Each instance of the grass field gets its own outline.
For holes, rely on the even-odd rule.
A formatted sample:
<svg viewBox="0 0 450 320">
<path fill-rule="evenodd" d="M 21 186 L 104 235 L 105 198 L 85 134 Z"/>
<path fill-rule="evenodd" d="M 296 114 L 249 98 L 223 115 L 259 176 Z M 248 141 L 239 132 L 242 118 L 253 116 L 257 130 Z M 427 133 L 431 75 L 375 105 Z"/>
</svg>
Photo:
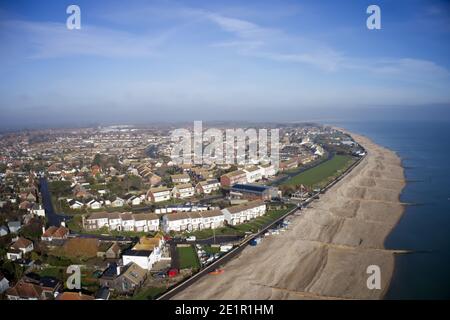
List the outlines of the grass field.
<svg viewBox="0 0 450 320">
<path fill-rule="evenodd" d="M 177 251 L 179 256 L 180 262 L 180 269 L 192 268 L 193 269 L 198 269 L 200 268 L 200 264 L 196 252 L 192 246 L 188 246 L 186 247 L 177 247 Z"/>
<path fill-rule="evenodd" d="M 336 155 L 331 159 L 317 166 L 299 174 L 295 176 L 283 183 L 283 185 L 298 185 L 302 184 L 309 187 L 323 187 L 334 178 L 346 169 L 355 161 L 353 157 L 345 155 Z"/>
</svg>

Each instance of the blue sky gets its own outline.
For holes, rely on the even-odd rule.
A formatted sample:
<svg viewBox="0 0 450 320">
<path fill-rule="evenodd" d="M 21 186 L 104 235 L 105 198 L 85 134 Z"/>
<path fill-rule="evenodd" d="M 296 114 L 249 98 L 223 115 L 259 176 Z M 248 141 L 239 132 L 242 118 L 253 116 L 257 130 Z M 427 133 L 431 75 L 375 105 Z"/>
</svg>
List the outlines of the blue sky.
<svg viewBox="0 0 450 320">
<path fill-rule="evenodd" d="M 1 127 L 24 125 L 106 122 L 111 123 L 146 122 L 177 120 L 309 120 L 322 114 L 338 118 L 341 111 L 356 107 L 361 112 L 379 107 L 448 105 L 450 101 L 450 63 L 449 59 L 450 5 L 448 1 L 413 0 L 377 1 L 149 1 L 3 1 L 0 5 L 0 99 Z M 66 25 L 66 7 L 75 3 L 81 7 L 81 30 L 67 30 Z M 366 9 L 372 3 L 381 7 L 382 30 L 366 29 Z"/>
</svg>

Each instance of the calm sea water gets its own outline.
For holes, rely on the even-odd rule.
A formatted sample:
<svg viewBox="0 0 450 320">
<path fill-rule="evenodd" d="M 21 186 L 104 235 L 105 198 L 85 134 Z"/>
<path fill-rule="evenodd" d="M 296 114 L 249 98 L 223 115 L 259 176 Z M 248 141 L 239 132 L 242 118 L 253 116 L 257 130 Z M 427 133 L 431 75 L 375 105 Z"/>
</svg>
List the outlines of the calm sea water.
<svg viewBox="0 0 450 320">
<path fill-rule="evenodd" d="M 418 252 L 412 254 L 397 256 L 394 276 L 386 298 L 391 299 L 450 299 L 450 143 L 450 122 L 387 122 L 348 122 L 335 124 L 354 132 L 362 134 L 370 138 L 375 142 L 393 150 L 402 158 L 406 177 L 408 181 L 401 195 L 401 201 L 409 203 L 417 203 L 417 206 L 408 206 L 401 220 L 387 239 L 385 244 L 387 248 L 398 249 L 410 249 Z"/>
</svg>

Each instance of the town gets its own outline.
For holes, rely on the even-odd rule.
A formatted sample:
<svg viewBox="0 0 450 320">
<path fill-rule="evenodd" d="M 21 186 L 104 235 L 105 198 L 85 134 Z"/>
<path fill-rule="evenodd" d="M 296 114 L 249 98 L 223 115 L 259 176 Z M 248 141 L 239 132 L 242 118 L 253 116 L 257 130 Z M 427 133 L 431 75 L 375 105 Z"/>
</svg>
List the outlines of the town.
<svg viewBox="0 0 450 320">
<path fill-rule="evenodd" d="M 170 136 L 177 127 L 173 125 L 143 126 L 122 125 L 86 128 L 54 129 L 4 133 L 0 140 L 0 293 L 2 299 L 17 300 L 70 300 L 155 299 L 189 279 L 205 273 L 213 277 L 225 272 L 221 267 L 208 271 L 237 247 L 246 244 L 255 245 L 289 228 L 290 214 L 299 210 L 365 155 L 365 150 L 348 135 L 336 129 L 311 123 L 269 125 L 279 129 L 279 164 L 272 164 L 270 156 L 248 163 L 225 164 L 219 161 L 206 164 L 177 163 L 170 157 L 175 145 Z M 73 264 L 81 267 L 81 288 L 69 289 L 66 282 L 70 275 L 66 269 Z M 219 124 L 224 128 L 233 128 L 240 124 Z M 191 131 L 191 125 L 182 128 Z"/>
</svg>

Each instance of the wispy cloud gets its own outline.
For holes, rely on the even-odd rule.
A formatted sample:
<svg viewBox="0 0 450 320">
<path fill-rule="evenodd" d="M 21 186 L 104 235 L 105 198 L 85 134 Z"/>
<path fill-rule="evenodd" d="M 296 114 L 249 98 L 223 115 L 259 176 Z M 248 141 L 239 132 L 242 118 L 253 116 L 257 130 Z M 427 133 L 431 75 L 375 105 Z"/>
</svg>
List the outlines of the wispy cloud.
<svg viewBox="0 0 450 320">
<path fill-rule="evenodd" d="M 106 28 L 89 25 L 82 25 L 81 30 L 68 30 L 65 24 L 49 22 L 33 22 L 17 20 L 9 20 L 0 23 L 0 38 L 4 44 L 11 46 L 27 46 L 26 55 L 30 58 L 50 58 L 70 56 L 92 56 L 122 58 L 145 57 L 151 56 L 155 53 L 155 49 L 166 37 L 164 34 L 153 36 L 146 34 L 137 34 Z"/>
</svg>

